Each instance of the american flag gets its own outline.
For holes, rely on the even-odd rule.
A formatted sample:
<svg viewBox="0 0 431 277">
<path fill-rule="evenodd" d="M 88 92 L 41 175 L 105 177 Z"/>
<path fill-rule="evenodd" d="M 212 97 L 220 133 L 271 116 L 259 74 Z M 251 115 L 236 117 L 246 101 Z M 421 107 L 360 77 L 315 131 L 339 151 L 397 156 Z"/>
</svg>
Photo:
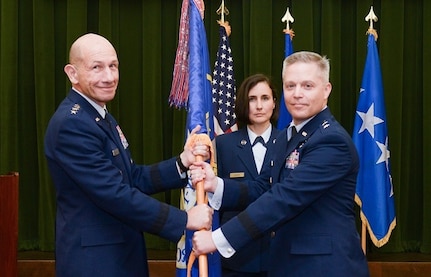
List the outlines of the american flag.
<svg viewBox="0 0 431 277">
<path fill-rule="evenodd" d="M 236 91 L 235 81 L 233 69 L 233 60 L 228 36 L 225 27 L 220 26 L 219 32 L 220 34 L 220 40 L 213 73 L 212 90 L 212 103 L 214 118 L 215 135 L 219 135 L 224 133 L 228 133 L 237 130 L 236 117 L 234 111 L 235 107 Z"/>
</svg>

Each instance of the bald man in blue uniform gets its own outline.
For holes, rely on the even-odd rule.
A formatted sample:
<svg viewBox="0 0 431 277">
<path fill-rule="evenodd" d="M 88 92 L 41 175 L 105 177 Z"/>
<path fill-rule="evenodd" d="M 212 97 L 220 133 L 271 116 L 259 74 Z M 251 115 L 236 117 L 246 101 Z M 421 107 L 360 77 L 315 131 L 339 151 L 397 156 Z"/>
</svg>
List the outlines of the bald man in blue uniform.
<svg viewBox="0 0 431 277">
<path fill-rule="evenodd" d="M 67 96 L 61 103 L 49 122 L 45 137 L 45 153 L 56 192 L 56 240 L 55 244 L 56 276 L 87 276 L 91 277 L 102 276 L 149 276 L 145 243 L 143 232 L 155 234 L 175 242 L 179 240 L 186 228 L 194 230 L 211 227 L 212 211 L 207 205 L 199 205 L 186 212 L 156 200 L 149 195 L 162 191 L 185 186 L 187 182 L 185 171 L 194 159 L 194 155 L 209 157 L 208 147 L 198 145 L 192 148 L 186 146 L 180 156 L 149 166 L 135 164 L 131 156 L 127 139 L 115 119 L 106 112 L 106 103 L 114 98 L 119 79 L 118 66 L 119 62 L 114 48 L 108 40 L 96 34 L 86 34 L 77 39 L 72 45 L 70 52 L 70 62 L 64 69 L 72 84 L 72 88 Z"/>
</svg>

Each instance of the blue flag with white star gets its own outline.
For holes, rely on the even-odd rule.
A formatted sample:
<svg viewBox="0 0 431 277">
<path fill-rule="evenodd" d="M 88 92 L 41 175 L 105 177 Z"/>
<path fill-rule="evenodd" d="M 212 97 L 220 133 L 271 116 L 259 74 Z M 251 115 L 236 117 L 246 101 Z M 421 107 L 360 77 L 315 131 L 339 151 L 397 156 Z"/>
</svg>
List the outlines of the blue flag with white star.
<svg viewBox="0 0 431 277">
<path fill-rule="evenodd" d="M 379 58 L 376 42 L 373 34 L 368 34 L 368 49 L 358 103 L 354 122 L 353 139 L 359 154 L 360 166 L 357 182 L 355 199 L 357 203 L 361 208 L 361 219 L 366 225 L 371 239 L 376 246 L 380 247 L 387 243 L 392 231 L 396 225 L 396 219 L 394 203 L 393 185 L 390 168 L 390 152 L 388 142 L 388 134 L 386 120 L 386 114 L 382 80 Z"/>
<path fill-rule="evenodd" d="M 280 103 L 279 116 L 277 124 L 277 129 L 281 130 L 285 128 L 289 125 L 292 120 L 292 118 L 289 112 L 288 111 L 284 101 L 283 90 L 280 97 Z M 291 33 L 285 33 L 285 57 L 287 57 L 293 53 L 293 49 L 292 38 L 290 34 Z"/>
</svg>

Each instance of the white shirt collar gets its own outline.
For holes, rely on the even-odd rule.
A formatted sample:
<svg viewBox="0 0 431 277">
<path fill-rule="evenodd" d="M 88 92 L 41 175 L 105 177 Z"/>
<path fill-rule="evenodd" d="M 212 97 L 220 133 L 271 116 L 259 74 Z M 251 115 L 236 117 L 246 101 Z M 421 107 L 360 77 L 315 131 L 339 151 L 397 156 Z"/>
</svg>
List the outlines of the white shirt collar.
<svg viewBox="0 0 431 277">
<path fill-rule="evenodd" d="M 272 124 L 270 124 L 268 128 L 260 135 L 263 139 L 266 144 L 269 140 L 271 135 L 272 129 Z M 247 132 L 251 143 L 253 143 L 255 140 L 257 136 L 257 134 L 255 134 L 247 125 Z"/>
<path fill-rule="evenodd" d="M 292 119 L 291 123 L 290 123 L 288 128 L 289 130 L 290 126 L 295 126 L 298 133 L 299 133 L 299 132 L 309 121 L 313 119 L 316 115 L 315 115 L 310 118 L 297 125 L 294 124 Z M 326 109 L 327 108 L 327 104 L 322 110 L 322 111 Z"/>
<path fill-rule="evenodd" d="M 105 118 L 106 114 L 106 106 L 102 107 L 95 102 L 91 99 L 85 95 L 74 88 L 71 88 L 85 99 L 95 108 L 102 117 L 103 118 Z"/>
</svg>

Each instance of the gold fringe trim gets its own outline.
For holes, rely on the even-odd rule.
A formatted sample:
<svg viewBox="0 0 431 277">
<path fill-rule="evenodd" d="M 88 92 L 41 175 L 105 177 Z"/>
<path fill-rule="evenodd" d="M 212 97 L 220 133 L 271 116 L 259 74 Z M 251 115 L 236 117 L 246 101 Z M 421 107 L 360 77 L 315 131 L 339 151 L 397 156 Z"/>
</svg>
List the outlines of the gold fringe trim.
<svg viewBox="0 0 431 277">
<path fill-rule="evenodd" d="M 375 246 L 380 248 L 388 242 L 392 232 L 394 229 L 396 225 L 396 216 L 394 219 L 391 223 L 387 232 L 385 236 L 381 239 L 377 239 L 370 226 L 367 218 L 365 215 L 362 211 L 362 202 L 358 195 L 356 193 L 355 196 L 355 201 L 361 209 L 360 216 L 362 221 L 365 225 L 369 233 L 370 237 L 372 241 Z"/>
</svg>

